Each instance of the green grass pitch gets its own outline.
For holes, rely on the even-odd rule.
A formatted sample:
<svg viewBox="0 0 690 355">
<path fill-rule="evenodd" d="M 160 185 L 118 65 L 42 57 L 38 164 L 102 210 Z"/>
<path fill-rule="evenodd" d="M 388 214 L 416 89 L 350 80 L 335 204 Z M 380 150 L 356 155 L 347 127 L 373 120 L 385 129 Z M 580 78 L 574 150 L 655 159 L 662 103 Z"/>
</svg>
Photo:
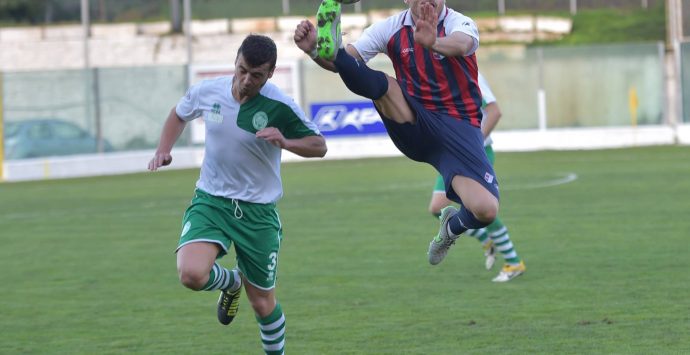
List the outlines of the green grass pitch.
<svg viewBox="0 0 690 355">
<path fill-rule="evenodd" d="M 653 147 L 600 151 L 497 153 L 496 167 L 502 190 L 501 216 L 528 268 L 526 274 L 504 285 L 490 282 L 503 261 L 499 258 L 495 271 L 485 272 L 480 244 L 471 238 L 460 239 L 443 263 L 432 268 L 426 261 L 427 244 L 437 230 L 437 222 L 425 211 L 435 175 L 430 167 L 401 158 L 295 163 L 283 165 L 285 195 L 279 206 L 284 229 L 277 294 L 287 317 L 287 353 L 299 354 L 690 354 L 690 147 Z M 180 218 L 190 199 L 198 173 L 197 169 L 108 177 L 0 184 L 0 353 L 111 354 L 261 354 L 258 328 L 245 295 L 241 298 L 240 313 L 231 326 L 223 327 L 215 320 L 216 293 L 188 291 L 177 282 L 174 251 L 180 231 Z M 222 264 L 232 267 L 234 259 L 225 257 Z"/>
</svg>

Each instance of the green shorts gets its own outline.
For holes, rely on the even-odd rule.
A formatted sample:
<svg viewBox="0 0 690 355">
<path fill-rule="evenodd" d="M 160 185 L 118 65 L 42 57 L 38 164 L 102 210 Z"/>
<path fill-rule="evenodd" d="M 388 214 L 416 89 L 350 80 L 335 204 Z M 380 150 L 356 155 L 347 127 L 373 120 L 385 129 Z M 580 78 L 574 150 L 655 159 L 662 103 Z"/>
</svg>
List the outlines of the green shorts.
<svg viewBox="0 0 690 355">
<path fill-rule="evenodd" d="M 275 203 L 267 204 L 259 204 L 214 196 L 198 189 L 183 217 L 181 235 L 177 250 L 187 244 L 195 242 L 205 242 L 217 244 L 220 248 L 218 258 L 225 256 L 234 242 L 238 269 L 252 285 L 264 290 L 269 290 L 275 287 L 278 262 L 278 257 L 282 236 L 282 229 Z"/>
<path fill-rule="evenodd" d="M 436 181 L 433 189 L 433 193 L 445 193 L 445 185 L 443 179 L 443 177 L 439 174 L 436 179 Z M 495 155 L 491 145 L 488 145 L 484 147 L 488 158 L 491 164 L 493 165 L 495 161 Z"/>
</svg>

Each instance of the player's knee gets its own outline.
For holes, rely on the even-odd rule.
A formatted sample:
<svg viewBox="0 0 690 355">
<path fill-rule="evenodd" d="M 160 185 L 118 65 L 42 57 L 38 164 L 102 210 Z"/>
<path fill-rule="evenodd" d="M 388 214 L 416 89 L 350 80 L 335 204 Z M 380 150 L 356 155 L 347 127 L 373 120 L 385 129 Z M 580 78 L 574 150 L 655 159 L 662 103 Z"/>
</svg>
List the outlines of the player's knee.
<svg viewBox="0 0 690 355">
<path fill-rule="evenodd" d="M 181 284 L 190 289 L 195 290 L 201 290 L 208 280 L 209 274 L 208 272 L 202 272 L 197 270 L 183 269 L 179 269 L 178 274 Z"/>
<path fill-rule="evenodd" d="M 473 211 L 472 211 L 475 216 L 478 220 L 487 224 L 493 222 L 496 218 L 498 214 L 498 204 L 487 204 L 480 207 Z"/>
<path fill-rule="evenodd" d="M 486 211 L 479 216 L 478 219 L 488 224 L 489 224 L 495 220 L 497 216 L 497 210 L 492 210 L 490 211 Z"/>
<path fill-rule="evenodd" d="M 275 306 L 276 302 L 272 297 L 268 296 L 264 296 L 260 297 L 254 297 L 250 299 L 250 303 L 255 313 L 264 316 L 270 314 L 273 310 Z"/>
</svg>

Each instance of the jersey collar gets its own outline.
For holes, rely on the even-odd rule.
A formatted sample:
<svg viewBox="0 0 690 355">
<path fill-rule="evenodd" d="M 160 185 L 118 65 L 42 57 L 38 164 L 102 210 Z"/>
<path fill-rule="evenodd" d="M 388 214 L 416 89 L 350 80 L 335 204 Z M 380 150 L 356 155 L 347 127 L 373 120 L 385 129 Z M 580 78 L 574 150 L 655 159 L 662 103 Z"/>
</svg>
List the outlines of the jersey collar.
<svg viewBox="0 0 690 355">
<path fill-rule="evenodd" d="M 407 9 L 404 16 L 403 17 L 403 26 L 406 26 L 415 27 L 415 24 L 411 14 L 411 10 Z M 449 11 L 448 7 L 444 4 L 444 8 L 439 15 L 438 23 L 442 23 L 444 21 L 447 16 Z"/>
</svg>

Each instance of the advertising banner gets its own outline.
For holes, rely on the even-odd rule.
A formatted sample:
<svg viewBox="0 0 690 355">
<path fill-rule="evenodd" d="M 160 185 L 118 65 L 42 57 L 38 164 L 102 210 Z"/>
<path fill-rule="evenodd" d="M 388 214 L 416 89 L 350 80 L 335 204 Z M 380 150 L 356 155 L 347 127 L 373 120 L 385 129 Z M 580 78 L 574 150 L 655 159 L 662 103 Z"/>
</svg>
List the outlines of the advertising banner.
<svg viewBox="0 0 690 355">
<path fill-rule="evenodd" d="M 385 134 L 386 131 L 380 116 L 371 101 L 359 101 L 355 102 L 340 102 L 314 103 L 310 105 L 310 111 L 312 116 L 312 120 L 318 127 L 321 132 L 324 136 L 358 136 L 376 134 Z"/>
</svg>

